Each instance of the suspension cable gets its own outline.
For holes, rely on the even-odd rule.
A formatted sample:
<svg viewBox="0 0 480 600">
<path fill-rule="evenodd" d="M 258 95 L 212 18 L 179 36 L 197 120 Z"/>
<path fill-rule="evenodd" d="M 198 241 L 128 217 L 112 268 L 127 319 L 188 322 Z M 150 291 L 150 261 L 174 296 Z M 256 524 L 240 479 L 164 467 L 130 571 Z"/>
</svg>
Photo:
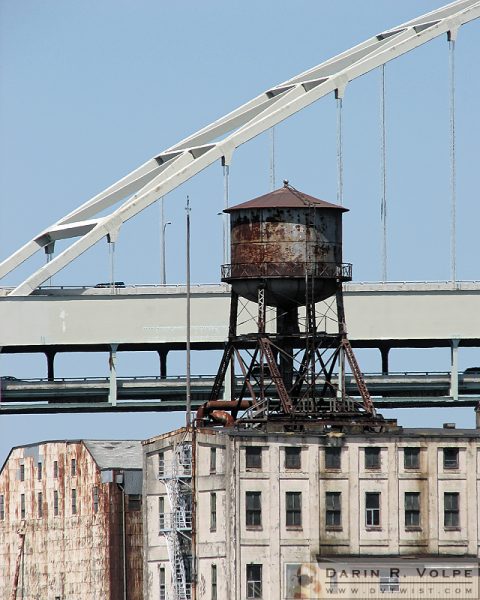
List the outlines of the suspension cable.
<svg viewBox="0 0 480 600">
<path fill-rule="evenodd" d="M 385 83 L 385 65 L 382 64 L 380 74 L 381 74 L 380 83 L 380 121 L 381 169 L 381 219 L 383 232 L 382 233 L 382 281 L 387 282 L 387 194 L 386 185 L 387 181 L 386 172 L 386 128 Z"/>
<path fill-rule="evenodd" d="M 450 179 L 451 205 L 451 277 L 452 283 L 456 283 L 456 247 L 457 243 L 456 236 L 456 136 L 455 119 L 456 115 L 455 106 L 455 47 L 456 31 L 448 31 L 449 55 L 449 61 L 450 115 L 450 160 L 451 164 Z"/>
<path fill-rule="evenodd" d="M 342 113 L 343 103 L 343 98 L 338 95 L 338 89 L 336 96 L 337 104 L 337 205 L 343 205 L 343 131 L 342 126 L 343 117 Z"/>
<path fill-rule="evenodd" d="M 270 128 L 270 183 L 271 191 L 274 191 L 276 187 L 275 158 L 275 127 Z"/>
<path fill-rule="evenodd" d="M 230 261 L 228 260 L 229 254 L 228 250 L 229 244 L 228 217 L 227 213 L 223 213 L 223 264 L 226 264 Z M 229 206 L 229 166 L 223 158 L 222 163 L 223 167 L 224 185 L 224 209 L 227 209 Z"/>
</svg>

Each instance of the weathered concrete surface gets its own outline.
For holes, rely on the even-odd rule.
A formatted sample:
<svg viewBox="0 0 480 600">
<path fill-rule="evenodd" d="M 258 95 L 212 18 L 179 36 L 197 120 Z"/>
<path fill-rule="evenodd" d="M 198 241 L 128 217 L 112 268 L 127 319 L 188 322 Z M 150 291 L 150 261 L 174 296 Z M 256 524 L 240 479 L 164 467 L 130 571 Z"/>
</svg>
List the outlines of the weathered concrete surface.
<svg viewBox="0 0 480 600">
<path fill-rule="evenodd" d="M 108 289 L 52 290 L 26 297 L 0 297 L 0 346 L 3 352 L 22 351 L 45 351 L 53 347 L 60 349 L 107 349 L 110 344 L 121 344 L 124 348 L 139 349 L 184 346 L 186 337 L 186 295 L 184 286 L 118 288 L 113 296 Z M 475 319 L 480 299 L 480 282 L 446 283 L 345 284 L 345 303 L 349 336 L 353 344 L 374 346 L 384 342 L 394 342 L 390 345 L 449 345 L 451 339 L 460 338 L 463 345 L 480 345 L 480 319 Z M 229 288 L 225 285 L 201 285 L 192 287 L 192 344 L 197 347 L 222 347 L 227 336 L 229 308 Z M 238 333 L 252 331 L 247 319 L 256 315 L 256 306 L 248 303 L 244 311 L 245 322 Z"/>
</svg>

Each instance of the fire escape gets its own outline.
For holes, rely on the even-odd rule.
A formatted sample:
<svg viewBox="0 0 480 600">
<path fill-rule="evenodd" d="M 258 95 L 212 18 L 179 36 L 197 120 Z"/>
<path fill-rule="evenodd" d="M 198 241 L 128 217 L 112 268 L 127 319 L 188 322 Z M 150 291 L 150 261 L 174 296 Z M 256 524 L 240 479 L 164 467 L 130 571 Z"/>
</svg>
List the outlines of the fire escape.
<svg viewBox="0 0 480 600">
<path fill-rule="evenodd" d="M 171 461 L 160 460 L 159 469 L 159 478 L 165 485 L 170 511 L 160 515 L 160 532 L 166 539 L 168 553 L 172 577 L 173 596 L 170 600 L 191 600 L 192 548 L 192 447 L 190 442 L 182 442 L 173 448 Z"/>
</svg>

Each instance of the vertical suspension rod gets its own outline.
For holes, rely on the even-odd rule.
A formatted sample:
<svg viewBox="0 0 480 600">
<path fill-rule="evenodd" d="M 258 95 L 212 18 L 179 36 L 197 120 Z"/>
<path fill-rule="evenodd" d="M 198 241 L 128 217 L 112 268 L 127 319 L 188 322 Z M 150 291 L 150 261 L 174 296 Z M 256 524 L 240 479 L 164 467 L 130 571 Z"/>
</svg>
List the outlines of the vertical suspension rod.
<svg viewBox="0 0 480 600">
<path fill-rule="evenodd" d="M 451 277 L 452 283 L 456 283 L 456 247 L 457 243 L 456 238 L 456 125 L 455 94 L 455 52 L 456 30 L 448 31 L 449 55 L 449 72 L 450 104 L 450 181 L 451 207 Z"/>
<path fill-rule="evenodd" d="M 186 213 L 186 278 L 187 306 L 186 323 L 187 327 L 186 344 L 186 423 L 187 428 L 191 425 L 191 351 L 190 347 L 191 343 L 191 312 L 190 301 L 191 301 L 190 286 L 190 203 L 189 196 L 187 194 Z"/>
<path fill-rule="evenodd" d="M 275 158 L 275 127 L 270 128 L 270 183 L 271 191 L 274 191 L 276 187 Z"/>
<path fill-rule="evenodd" d="M 337 110 L 337 204 L 343 205 L 343 109 L 343 97 L 340 95 L 339 90 L 336 90 Z"/>
<path fill-rule="evenodd" d="M 223 264 L 226 264 L 230 261 L 228 260 L 229 254 L 228 249 L 229 243 L 228 220 L 228 216 L 225 212 L 223 215 Z M 229 166 L 226 162 L 224 157 L 222 160 L 223 169 L 224 185 L 224 209 L 227 209 L 229 206 Z"/>
<path fill-rule="evenodd" d="M 385 65 L 381 65 L 380 97 L 380 132 L 381 154 L 381 211 L 382 233 L 382 281 L 387 282 L 387 194 L 386 185 L 387 181 L 386 172 L 386 113 L 385 92 L 386 88 L 385 83 Z"/>
</svg>

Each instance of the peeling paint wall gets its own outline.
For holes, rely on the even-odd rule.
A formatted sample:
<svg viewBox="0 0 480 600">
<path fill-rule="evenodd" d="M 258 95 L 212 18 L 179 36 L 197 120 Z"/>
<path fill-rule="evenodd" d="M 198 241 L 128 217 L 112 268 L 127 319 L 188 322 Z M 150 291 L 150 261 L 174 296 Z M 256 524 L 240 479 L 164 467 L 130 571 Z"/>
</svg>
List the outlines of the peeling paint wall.
<svg viewBox="0 0 480 600">
<path fill-rule="evenodd" d="M 82 442 L 50 442 L 34 446 L 17 448 L 12 451 L 0 475 L 0 493 L 5 499 L 5 514 L 0 526 L 0 598 L 8 598 L 12 587 L 19 537 L 17 531 L 22 520 L 22 494 L 25 499 L 25 548 L 20 573 L 18 598 L 26 600 L 54 600 L 59 597 L 63 600 L 116 600 L 123 597 L 123 565 L 122 492 L 114 481 L 103 483 L 99 468 Z M 140 511 L 129 511 L 127 498 L 126 522 L 127 578 L 130 584 L 128 600 L 142 599 L 141 564 L 142 523 Z M 24 481 L 21 477 L 23 463 Z"/>
</svg>

